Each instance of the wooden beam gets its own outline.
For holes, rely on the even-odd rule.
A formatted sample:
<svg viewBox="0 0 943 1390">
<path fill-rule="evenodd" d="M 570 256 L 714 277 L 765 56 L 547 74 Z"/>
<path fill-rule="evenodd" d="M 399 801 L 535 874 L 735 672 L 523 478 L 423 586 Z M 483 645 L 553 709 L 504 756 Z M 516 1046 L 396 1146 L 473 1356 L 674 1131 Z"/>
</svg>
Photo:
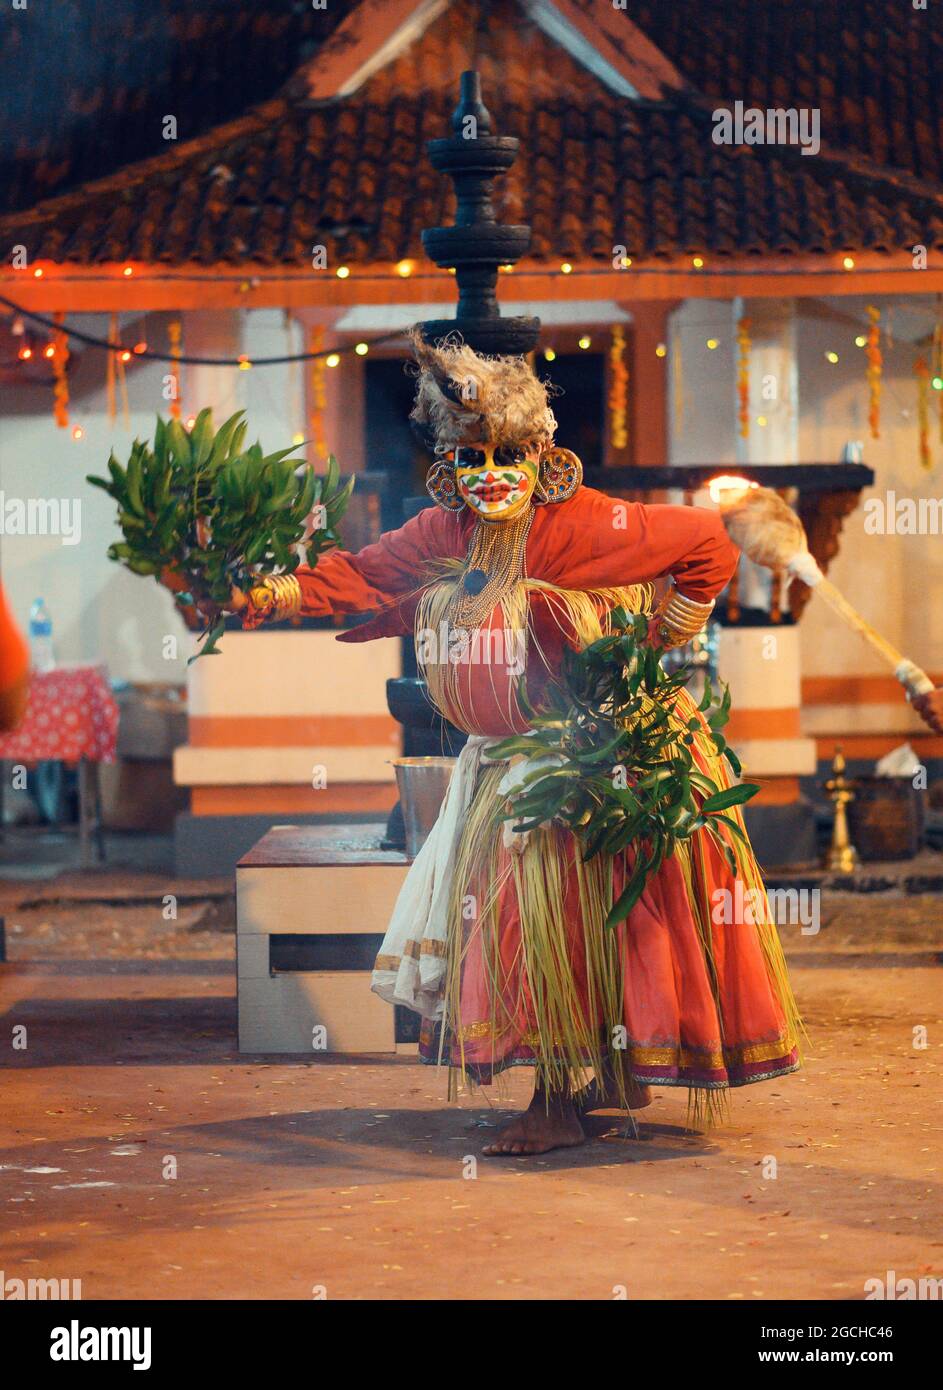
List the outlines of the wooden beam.
<svg viewBox="0 0 943 1390">
<path fill-rule="evenodd" d="M 391 264 L 353 265 L 345 281 L 328 272 L 290 266 L 181 264 L 173 266 L 124 263 L 87 267 L 40 262 L 20 271 L 6 266 L 0 273 L 0 293 L 37 312 L 121 311 L 199 308 L 345 307 L 357 304 L 455 302 L 454 277 L 431 266 L 402 278 Z M 845 296 L 860 295 L 925 295 L 943 293 L 943 263 L 915 272 L 909 257 L 857 257 L 854 271 L 843 271 L 838 257 L 772 258 L 693 269 L 689 259 L 653 264 L 635 263 L 626 271 L 591 263 L 575 264 L 568 275 L 543 263 L 523 261 L 498 281 L 503 300 L 547 300 L 614 299 L 630 308 L 636 303 L 696 298 Z"/>
</svg>

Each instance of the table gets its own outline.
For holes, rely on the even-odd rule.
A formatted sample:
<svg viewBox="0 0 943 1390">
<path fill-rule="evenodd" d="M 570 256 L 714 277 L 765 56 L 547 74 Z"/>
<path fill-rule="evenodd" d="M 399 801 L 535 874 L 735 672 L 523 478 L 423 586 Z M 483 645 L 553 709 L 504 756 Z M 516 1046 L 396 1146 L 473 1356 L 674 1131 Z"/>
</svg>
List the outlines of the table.
<svg viewBox="0 0 943 1390">
<path fill-rule="evenodd" d="M 97 664 L 74 664 L 61 666 L 48 673 L 32 674 L 26 715 L 14 731 L 0 736 L 0 761 L 28 764 L 50 759 L 77 765 L 79 789 L 79 827 L 80 861 L 83 867 L 90 865 L 92 838 L 96 838 L 99 859 L 103 858 L 97 764 L 115 761 L 119 714 L 104 665 Z"/>
</svg>

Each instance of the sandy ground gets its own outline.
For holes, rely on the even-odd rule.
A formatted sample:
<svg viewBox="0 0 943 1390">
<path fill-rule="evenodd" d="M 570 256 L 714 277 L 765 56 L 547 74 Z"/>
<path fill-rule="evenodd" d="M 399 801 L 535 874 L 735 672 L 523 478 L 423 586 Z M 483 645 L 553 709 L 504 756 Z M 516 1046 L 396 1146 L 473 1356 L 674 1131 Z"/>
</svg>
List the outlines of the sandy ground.
<svg viewBox="0 0 943 1390">
<path fill-rule="evenodd" d="M 512 1073 L 506 1096 L 471 1095 L 447 1106 L 442 1076 L 410 1059 L 246 1060 L 237 1055 L 230 901 L 182 901 L 176 922 L 162 919 L 163 882 L 145 883 L 133 906 L 57 900 L 5 903 L 9 962 L 1 967 L 0 1266 L 6 1277 L 81 1278 L 83 1298 L 391 1298 L 699 1298 L 862 1298 L 868 1278 L 943 1276 L 943 1001 L 940 994 L 943 905 L 938 897 L 834 894 L 826 898 L 821 935 L 788 941 L 794 981 L 813 1038 L 805 1069 L 793 1077 L 736 1091 L 729 1125 L 704 1136 L 684 1130 L 686 1092 L 663 1089 L 641 1119 L 639 1138 L 627 1138 L 614 1115 L 594 1119 L 594 1139 L 582 1148 L 529 1159 L 475 1159 L 503 1112 L 527 1102 L 529 1072 Z M 16 1026 L 27 1027 L 27 1051 L 10 1047 Z M 927 1047 L 914 1046 L 914 1028 L 927 1029 Z"/>
</svg>

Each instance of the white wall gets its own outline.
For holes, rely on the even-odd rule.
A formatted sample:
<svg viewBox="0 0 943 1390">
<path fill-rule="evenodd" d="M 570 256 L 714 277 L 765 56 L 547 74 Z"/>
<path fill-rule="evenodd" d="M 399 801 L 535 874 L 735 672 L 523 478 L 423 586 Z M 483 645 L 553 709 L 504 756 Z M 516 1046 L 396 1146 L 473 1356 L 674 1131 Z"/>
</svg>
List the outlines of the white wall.
<svg viewBox="0 0 943 1390">
<path fill-rule="evenodd" d="M 114 422 L 107 415 L 104 353 L 83 348 L 70 377 L 69 429 L 57 429 L 53 417 L 50 386 L 5 387 L 0 395 L 0 488 L 7 498 L 70 498 L 81 502 L 81 540 L 71 547 L 52 536 L 0 536 L 0 571 L 13 609 L 25 629 L 32 599 L 44 596 L 53 618 L 55 649 L 60 662 L 103 659 L 113 677 L 142 681 L 183 680 L 188 641 L 168 593 L 152 579 L 137 577 L 106 559 L 107 545 L 120 538 L 111 499 L 85 482 L 86 473 L 104 474 L 110 450 L 124 463 L 134 437 L 152 437 L 156 412 L 168 414 L 161 387 L 166 366 L 152 361 L 128 363 L 129 422 L 126 426 L 120 406 Z M 182 368 L 182 403 L 184 418 L 211 404 L 218 422 L 240 406 L 248 409 L 250 441 L 259 437 L 267 450 L 285 447 L 303 426 L 302 369 L 280 366 L 247 370 Z M 279 355 L 298 350 L 298 333 L 288 340 L 280 311 L 258 311 L 247 315 L 207 314 L 185 316 L 183 351 L 208 354 L 214 342 L 240 340 L 248 356 Z M 68 320 L 87 332 L 106 338 L 109 324 L 106 315 L 80 315 Z M 166 343 L 166 315 L 148 315 L 143 329 L 157 346 Z M 176 633 L 180 655 L 175 661 L 164 658 L 164 637 Z M 85 431 L 81 442 L 71 438 L 75 424 Z"/>
<path fill-rule="evenodd" d="M 930 391 L 933 471 L 923 471 L 919 463 L 916 384 L 913 376 L 914 340 L 933 329 L 930 309 L 921 301 L 876 300 L 878 307 L 891 310 L 892 342 L 883 341 L 884 363 L 880 440 L 869 439 L 865 352 L 853 340 L 868 331 L 863 299 L 799 302 L 797 327 L 798 463 L 839 462 L 846 441 L 862 440 L 865 463 L 875 470 L 876 482 L 843 525 L 839 554 L 828 574 L 876 627 L 929 672 L 943 673 L 943 605 L 935 600 L 943 585 L 943 536 L 866 535 L 864 501 L 893 489 L 899 497 L 943 497 L 943 442 L 940 435 L 938 393 Z M 673 314 L 670 341 L 670 460 L 676 464 L 713 462 L 735 466 L 737 447 L 735 405 L 736 352 L 735 325 L 730 304 L 690 299 Z M 801 622 L 802 671 L 805 676 L 888 674 L 888 669 L 863 641 L 831 616 L 823 602 L 812 599 Z M 826 361 L 829 350 L 838 353 L 838 364 Z M 705 346 L 711 336 L 720 344 L 712 351 Z"/>
</svg>

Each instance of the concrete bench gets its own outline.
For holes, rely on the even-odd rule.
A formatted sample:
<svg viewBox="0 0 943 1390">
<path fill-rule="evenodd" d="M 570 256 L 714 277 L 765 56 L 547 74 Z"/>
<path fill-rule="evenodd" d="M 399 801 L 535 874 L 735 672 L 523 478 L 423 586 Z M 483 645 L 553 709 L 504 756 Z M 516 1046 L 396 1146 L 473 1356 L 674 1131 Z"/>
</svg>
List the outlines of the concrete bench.
<svg viewBox="0 0 943 1390">
<path fill-rule="evenodd" d="M 416 1050 L 419 1016 L 391 1007 L 370 991 L 370 974 L 409 863 L 404 852 L 380 849 L 384 826 L 378 825 L 275 826 L 239 862 L 236 869 L 239 1050 L 248 1053 L 391 1053 Z"/>
</svg>

